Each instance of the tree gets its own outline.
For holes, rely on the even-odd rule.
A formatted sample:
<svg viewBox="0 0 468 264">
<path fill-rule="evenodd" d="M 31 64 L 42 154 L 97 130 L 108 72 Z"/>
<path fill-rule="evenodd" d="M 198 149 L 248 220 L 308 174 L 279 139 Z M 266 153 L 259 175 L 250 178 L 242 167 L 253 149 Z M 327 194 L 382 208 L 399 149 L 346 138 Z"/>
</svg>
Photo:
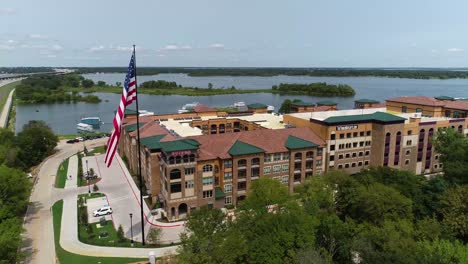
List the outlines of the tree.
<svg viewBox="0 0 468 264">
<path fill-rule="evenodd" d="M 14 167 L 19 164 L 18 163 L 17 157 L 18 153 L 18 149 L 15 143 L 15 136 L 13 132 L 9 130 L 4 128 L 0 128 L 0 164 L 4 164 L 10 167 Z"/>
<path fill-rule="evenodd" d="M 81 83 L 84 88 L 90 88 L 94 86 L 94 82 L 93 81 L 89 79 L 82 80 L 82 83 Z"/>
<path fill-rule="evenodd" d="M 436 151 L 441 154 L 440 159 L 443 164 L 444 175 L 449 181 L 453 183 L 464 184 L 468 184 L 468 138 L 466 138 L 461 134 L 457 132 L 454 129 L 450 128 L 448 129 L 443 129 L 438 131 L 434 140 L 435 146 Z"/>
<path fill-rule="evenodd" d="M 4 165 L 0 165 L 0 222 L 4 220 L 4 219 L 16 217 L 22 215 L 26 210 L 30 193 L 31 183 L 27 178 L 24 173 L 16 169 L 9 168 Z"/>
<path fill-rule="evenodd" d="M 117 82 L 116 81 L 115 86 L 121 87 L 122 85 L 122 83 L 121 82 Z"/>
<path fill-rule="evenodd" d="M 106 82 L 102 81 L 98 81 L 97 84 L 97 86 L 101 87 L 105 87 L 106 86 Z"/>
<path fill-rule="evenodd" d="M 213 84 L 212 83 L 208 83 L 208 89 L 211 89 L 209 90 L 213 89 Z"/>
<path fill-rule="evenodd" d="M 450 227 L 450 228 L 456 232 L 456 235 L 466 243 L 468 242 L 468 186 L 457 186 L 453 188 L 448 189 L 441 199 L 441 207 L 440 212 L 443 217 L 443 223 Z"/>
<path fill-rule="evenodd" d="M 22 163 L 24 168 L 28 168 L 35 165 L 39 164 L 44 158 L 52 154 L 56 145 L 57 147 L 58 138 L 53 132 L 45 123 L 44 121 L 37 121 L 33 120 L 23 126 L 23 130 L 18 134 L 17 139 L 17 145 L 19 149 L 18 158 Z"/>
<path fill-rule="evenodd" d="M 21 221 L 17 218 L 11 218 L 4 220 L 0 221 L 0 263 L 20 263 L 22 258 L 22 254 L 18 249 L 20 248 L 22 241 L 21 233 L 22 229 Z"/>
<path fill-rule="evenodd" d="M 157 228 L 151 228 L 149 232 L 147 240 L 151 243 L 153 244 L 157 244 L 158 243 L 160 238 L 162 234 L 162 229 L 155 227 Z"/>
<path fill-rule="evenodd" d="M 287 187 L 281 184 L 279 181 L 264 177 L 260 177 L 260 178 L 252 183 L 251 190 L 241 205 L 242 210 L 254 210 L 258 212 L 267 212 L 271 207 L 275 207 L 280 208 L 284 206 L 287 201 L 289 201 L 289 196 Z"/>
<path fill-rule="evenodd" d="M 282 104 L 279 110 L 279 113 L 287 114 L 291 112 L 292 104 L 291 100 L 289 99 L 285 99 Z"/>
<path fill-rule="evenodd" d="M 118 242 L 122 242 L 126 240 L 125 239 L 123 228 L 122 225 L 119 225 L 117 232 L 117 238 Z"/>
</svg>

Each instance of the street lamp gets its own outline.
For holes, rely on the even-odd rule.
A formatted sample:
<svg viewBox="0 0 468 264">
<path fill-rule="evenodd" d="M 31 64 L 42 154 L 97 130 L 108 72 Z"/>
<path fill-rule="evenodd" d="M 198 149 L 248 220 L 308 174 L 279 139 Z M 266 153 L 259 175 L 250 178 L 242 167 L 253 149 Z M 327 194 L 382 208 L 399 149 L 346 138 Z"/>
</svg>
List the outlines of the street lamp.
<svg viewBox="0 0 468 264">
<path fill-rule="evenodd" d="M 88 191 L 89 196 L 91 193 L 89 181 L 89 175 L 90 177 L 89 173 L 88 164 L 88 160 L 86 160 L 86 164 L 87 172 L 86 177 L 87 179 Z"/>
<path fill-rule="evenodd" d="M 131 213 L 128 215 L 130 216 L 131 228 L 131 245 L 133 248 L 133 231 L 132 218 L 133 214 Z"/>
</svg>

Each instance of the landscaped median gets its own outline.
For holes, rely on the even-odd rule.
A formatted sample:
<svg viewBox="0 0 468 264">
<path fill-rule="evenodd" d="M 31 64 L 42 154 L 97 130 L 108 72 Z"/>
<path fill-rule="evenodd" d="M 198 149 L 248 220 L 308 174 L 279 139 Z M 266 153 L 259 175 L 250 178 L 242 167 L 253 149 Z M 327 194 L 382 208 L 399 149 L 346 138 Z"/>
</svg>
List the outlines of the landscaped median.
<svg viewBox="0 0 468 264">
<path fill-rule="evenodd" d="M 58 188 L 64 188 L 65 186 L 68 175 L 67 175 L 69 160 L 69 158 L 67 158 L 61 163 L 57 171 L 56 177 L 55 180 L 55 187 Z"/>
<path fill-rule="evenodd" d="M 95 263 L 108 264 L 120 264 L 133 263 L 141 261 L 145 261 L 146 264 L 147 259 L 135 258 L 129 258 L 107 257 L 97 257 L 80 255 L 68 252 L 61 247 L 60 242 L 61 227 L 63 207 L 63 199 L 55 203 L 52 208 L 53 212 L 53 221 L 54 233 L 55 249 L 57 258 L 60 263 L 69 264 Z"/>
</svg>

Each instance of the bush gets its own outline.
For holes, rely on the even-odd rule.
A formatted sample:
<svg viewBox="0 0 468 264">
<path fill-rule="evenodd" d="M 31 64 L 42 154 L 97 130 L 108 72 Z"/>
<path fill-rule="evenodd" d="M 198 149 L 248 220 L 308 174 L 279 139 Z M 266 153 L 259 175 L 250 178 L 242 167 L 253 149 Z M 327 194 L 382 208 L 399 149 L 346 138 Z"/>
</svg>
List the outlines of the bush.
<svg viewBox="0 0 468 264">
<path fill-rule="evenodd" d="M 151 243 L 153 244 L 157 244 L 161 236 L 162 230 L 159 228 L 152 228 L 149 232 L 147 240 Z"/>
<path fill-rule="evenodd" d="M 119 227 L 117 231 L 117 236 L 118 242 L 123 242 L 125 241 L 124 232 L 122 226 L 123 225 L 119 225 Z"/>
<path fill-rule="evenodd" d="M 80 224 L 84 225 L 88 225 L 88 219 L 87 208 L 86 206 L 82 206 L 81 208 L 80 206 L 79 212 L 79 216 Z"/>
<path fill-rule="evenodd" d="M 99 190 L 98 186 L 95 184 L 93 186 L 93 192 L 98 192 Z"/>
</svg>

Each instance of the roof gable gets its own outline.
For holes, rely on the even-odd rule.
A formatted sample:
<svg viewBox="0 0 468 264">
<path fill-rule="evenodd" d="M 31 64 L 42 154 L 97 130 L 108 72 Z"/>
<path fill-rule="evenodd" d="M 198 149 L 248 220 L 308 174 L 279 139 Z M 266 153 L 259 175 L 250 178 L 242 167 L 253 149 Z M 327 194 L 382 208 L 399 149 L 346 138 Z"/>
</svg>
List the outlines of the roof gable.
<svg viewBox="0 0 468 264">
<path fill-rule="evenodd" d="M 299 149 L 304 148 L 317 147 L 318 145 L 314 143 L 297 137 L 290 135 L 287 139 L 285 143 L 285 147 L 289 149 Z"/>
<path fill-rule="evenodd" d="M 405 121 L 406 119 L 405 118 L 390 114 L 382 112 L 376 112 L 372 114 L 357 115 L 339 116 L 330 117 L 324 120 L 325 123 L 332 124 L 340 123 L 353 122 L 367 121 L 388 122 Z"/>
<path fill-rule="evenodd" d="M 138 128 L 136 127 L 140 127 L 141 128 L 144 124 L 145 126 L 146 122 L 141 122 L 140 121 L 139 126 L 137 126 L 137 123 L 126 125 L 124 128 L 126 132 L 132 132 L 136 130 Z"/>
<path fill-rule="evenodd" d="M 199 142 L 193 139 L 179 139 L 181 140 L 177 140 L 161 142 L 160 143 L 163 151 L 168 152 L 180 151 L 185 150 L 197 150 L 199 145 L 200 145 Z"/>
<path fill-rule="evenodd" d="M 247 143 L 237 140 L 231 147 L 228 152 L 231 156 L 242 155 L 250 154 L 261 153 L 265 152 L 266 151 L 262 149 Z"/>
<path fill-rule="evenodd" d="M 140 143 L 145 146 L 149 149 L 152 150 L 161 149 L 161 147 L 160 140 L 166 136 L 167 135 L 155 135 L 157 136 L 153 136 L 142 138 L 140 139 Z"/>
</svg>

